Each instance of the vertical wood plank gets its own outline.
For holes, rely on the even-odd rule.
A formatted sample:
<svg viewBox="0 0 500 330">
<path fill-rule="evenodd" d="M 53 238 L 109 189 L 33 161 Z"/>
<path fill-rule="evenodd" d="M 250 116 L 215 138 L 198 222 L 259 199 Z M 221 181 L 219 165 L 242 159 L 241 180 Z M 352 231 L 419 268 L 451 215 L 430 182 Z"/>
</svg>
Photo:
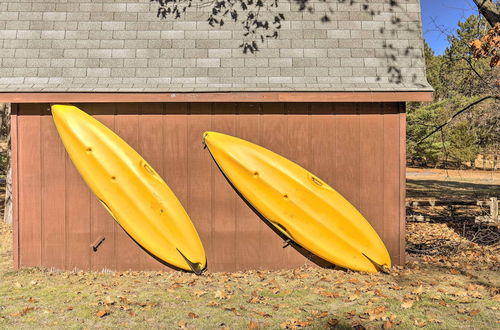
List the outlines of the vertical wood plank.
<svg viewBox="0 0 500 330">
<path fill-rule="evenodd" d="M 215 252 L 211 259 L 212 271 L 236 271 L 236 257 L 235 253 L 236 241 L 236 200 L 237 196 L 230 185 L 214 162 L 212 160 L 212 174 L 213 178 L 212 195 L 212 219 L 213 223 L 212 232 L 212 240 L 213 248 Z M 219 103 L 213 105 L 212 130 L 221 133 L 228 134 L 234 136 L 236 128 L 236 104 L 232 103 Z"/>
<path fill-rule="evenodd" d="M 400 227 L 400 220 L 399 216 L 400 210 L 400 187 L 399 183 L 400 179 L 400 143 L 399 139 L 400 133 L 400 119 L 398 111 L 397 104 L 393 103 L 386 103 L 384 106 L 384 164 L 384 231 L 383 238 L 393 261 L 397 263 L 400 258 L 399 239 Z"/>
<path fill-rule="evenodd" d="M 19 104 L 11 104 L 11 119 L 10 117 L 11 124 L 10 134 L 11 142 L 11 165 L 12 187 L 12 213 L 13 235 L 13 263 L 14 269 L 19 269 L 19 215 L 18 217 L 19 209 L 19 194 L 18 159 L 19 146 L 18 145 L 18 118 Z"/>
<path fill-rule="evenodd" d="M 357 114 L 357 108 L 356 104 L 350 103 L 338 103 L 334 105 L 334 111 L 336 118 L 336 145 L 335 172 L 336 178 L 334 187 L 352 204 L 356 207 L 359 207 L 359 149 L 360 145 L 359 134 L 359 117 Z"/>
<path fill-rule="evenodd" d="M 362 105 L 360 112 L 360 154 L 359 158 L 360 174 L 360 192 L 359 211 L 368 219 L 381 238 L 384 230 L 383 212 L 383 200 L 384 184 L 383 180 L 384 168 L 384 151 L 383 140 L 383 106 L 379 103 L 367 103 Z"/>
<path fill-rule="evenodd" d="M 91 252 L 91 269 L 99 271 L 105 269 L 115 269 L 116 265 L 114 235 L 116 226 L 115 221 L 98 199 L 93 193 L 91 199 L 91 241 L 89 245 L 101 236 L 105 237 L 105 240 L 95 252 Z M 110 129 L 114 131 L 115 108 L 115 104 L 109 104 L 103 103 L 101 104 L 93 104 L 91 108 L 91 113 L 94 118 L 98 120 Z"/>
<path fill-rule="evenodd" d="M 212 259 L 216 253 L 213 248 L 212 237 L 212 183 L 212 178 L 211 171 L 212 161 L 209 154 L 202 146 L 203 133 L 211 128 L 211 119 L 212 104 L 208 103 L 192 103 L 190 106 L 188 120 L 188 189 L 188 212 L 198 232 L 204 246 L 208 262 L 209 268 Z"/>
<path fill-rule="evenodd" d="M 336 117 L 333 113 L 333 107 L 331 103 L 310 103 L 309 128 L 308 132 L 309 136 L 309 151 L 310 165 L 308 170 L 323 180 L 331 186 L 336 189 L 336 174 L 335 161 L 337 153 L 336 146 L 336 132 L 337 128 Z M 309 265 L 314 263 L 308 260 Z"/>
<path fill-rule="evenodd" d="M 42 231 L 43 235 L 42 265 L 59 269 L 65 269 L 66 235 L 66 229 L 65 198 L 60 198 L 65 195 L 66 186 L 65 175 L 66 159 L 65 154 L 65 150 L 49 111 L 49 106 L 47 105 L 40 108 L 43 113 L 41 117 L 41 140 L 43 141 L 42 150 L 42 223 L 43 227 Z"/>
<path fill-rule="evenodd" d="M 336 187 L 335 165 L 336 153 L 336 118 L 332 111 L 332 103 L 311 103 L 310 107 L 309 126 L 309 139 L 310 143 L 309 148 L 310 165 L 309 170 L 334 188 Z"/>
<path fill-rule="evenodd" d="M 65 180 L 66 184 L 65 195 L 66 235 L 66 247 L 67 251 L 66 258 L 66 267 L 69 269 L 90 269 L 91 264 L 90 260 L 91 252 L 89 246 L 91 243 L 91 192 L 69 157 L 65 152 Z M 77 107 L 84 111 L 89 112 L 91 105 L 81 104 Z"/>
<path fill-rule="evenodd" d="M 236 198 L 236 267 L 238 270 L 259 269 L 264 268 L 263 258 L 267 255 L 262 249 L 262 238 L 261 233 L 265 225 L 258 217 L 235 192 Z M 260 145 L 260 122 L 261 104 L 255 103 L 237 103 L 236 133 L 235 136 Z"/>
<path fill-rule="evenodd" d="M 399 203 L 400 209 L 399 220 L 400 218 L 399 241 L 399 250 L 400 256 L 398 261 L 397 261 L 399 265 L 404 265 L 406 261 L 406 211 L 405 207 L 406 189 L 406 103 L 399 103 L 399 109 L 400 131 L 399 138 L 400 148 L 399 152 L 400 162 L 400 173 L 399 182 L 400 198 Z"/>
<path fill-rule="evenodd" d="M 261 145 L 266 148 L 279 154 L 283 153 L 286 143 L 287 123 L 284 117 L 284 103 L 262 103 L 261 126 Z M 265 226 L 261 232 L 262 240 L 261 252 L 266 255 L 264 268 L 269 269 L 280 269 L 286 267 L 287 262 L 285 253 L 282 248 L 283 244 L 283 239 L 268 226 Z"/>
<path fill-rule="evenodd" d="M 162 123 L 163 109 L 163 105 L 159 103 L 138 104 L 140 108 L 139 131 L 139 152 L 144 159 L 159 173 L 163 173 L 163 153 L 167 152 L 159 141 L 164 141 L 163 133 L 164 129 Z M 158 270 L 165 269 L 165 266 L 148 253 L 143 253 L 141 256 L 141 267 L 150 270 Z"/>
<path fill-rule="evenodd" d="M 176 195 L 183 207 L 187 209 L 188 201 L 188 135 L 188 107 L 187 103 L 170 103 L 165 105 L 165 114 L 162 119 L 164 130 L 164 138 L 163 142 L 164 148 L 163 153 L 163 177 L 165 181 Z"/>
<path fill-rule="evenodd" d="M 286 137 L 287 141 L 282 154 L 285 157 L 295 162 L 306 169 L 310 171 L 310 149 L 309 118 L 309 104 L 305 103 L 285 103 L 285 107 L 287 126 L 287 133 Z M 284 249 L 286 256 L 287 263 L 286 267 L 289 268 L 298 267 L 308 262 L 307 259 L 294 249 L 294 248 L 290 246 Z"/>
<path fill-rule="evenodd" d="M 142 249 L 125 231 L 119 224 L 115 222 L 115 248 L 116 266 L 117 270 L 141 270 L 141 255 L 146 254 Z M 115 132 L 136 151 L 139 151 L 139 104 L 135 103 L 116 104 Z"/>
<path fill-rule="evenodd" d="M 41 230 L 41 216 L 42 212 L 41 205 L 41 137 L 40 106 L 37 104 L 22 104 L 20 110 L 20 116 L 18 119 L 18 131 L 19 151 L 18 155 L 19 173 L 19 214 L 20 266 L 41 266 L 42 237 Z"/>
<path fill-rule="evenodd" d="M 179 200 L 184 208 L 187 210 L 188 200 L 188 160 L 187 123 L 187 114 L 188 108 L 186 103 L 169 103 L 164 106 L 164 114 L 162 119 L 163 131 L 163 149 L 162 153 L 163 161 L 163 171 L 162 176 L 167 184 L 172 190 Z"/>
</svg>

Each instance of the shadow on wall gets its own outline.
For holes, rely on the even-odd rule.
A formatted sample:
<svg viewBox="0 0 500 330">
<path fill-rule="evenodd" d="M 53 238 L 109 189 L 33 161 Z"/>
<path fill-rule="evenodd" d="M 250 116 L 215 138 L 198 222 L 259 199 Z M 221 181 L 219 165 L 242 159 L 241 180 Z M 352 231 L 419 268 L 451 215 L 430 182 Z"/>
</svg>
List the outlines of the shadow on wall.
<svg viewBox="0 0 500 330">
<path fill-rule="evenodd" d="M 343 269 L 315 255 L 293 241 L 291 240 L 273 225 L 256 209 L 250 204 L 236 188 L 222 170 L 211 154 L 210 154 L 213 160 L 220 172 L 235 192 L 255 214 L 271 229 L 279 236 L 283 239 L 284 243 L 283 248 L 292 247 L 298 252 L 313 263 L 320 267 L 324 268 L 333 269 Z"/>
<path fill-rule="evenodd" d="M 316 16 L 321 23 L 326 24 L 337 20 L 336 13 L 340 11 L 339 6 L 347 11 L 359 9 L 361 14 L 359 20 L 364 21 L 369 17 L 380 25 L 376 33 L 374 42 L 381 41 L 388 68 L 385 77 L 389 83 L 395 84 L 410 83 L 417 87 L 428 87 L 419 81 L 416 73 L 406 72 L 398 62 L 398 58 L 403 57 L 411 61 L 425 61 L 420 47 L 415 47 L 409 43 L 405 46 L 397 45 L 398 40 L 408 35 L 421 34 L 421 18 L 417 13 L 408 13 L 402 6 L 407 4 L 409 0 L 385 0 L 379 3 L 374 3 L 368 0 L 325 0 L 320 2 L 312 0 L 267 1 L 263 0 L 249 1 L 233 1 L 223 0 L 207 3 L 202 0 L 151 0 L 158 3 L 157 17 L 164 19 L 168 18 L 179 19 L 191 8 L 205 8 L 208 23 L 212 27 L 222 27 L 227 21 L 241 25 L 241 48 L 243 53 L 255 53 L 259 51 L 259 46 L 269 39 L 279 39 L 282 23 L 287 20 L 286 13 L 289 9 L 284 6 L 290 6 L 294 10 Z M 378 74 L 375 79 L 379 82 L 384 78 Z M 419 2 L 412 1 L 412 5 L 419 5 Z M 413 65 L 404 65 L 408 68 Z"/>
</svg>

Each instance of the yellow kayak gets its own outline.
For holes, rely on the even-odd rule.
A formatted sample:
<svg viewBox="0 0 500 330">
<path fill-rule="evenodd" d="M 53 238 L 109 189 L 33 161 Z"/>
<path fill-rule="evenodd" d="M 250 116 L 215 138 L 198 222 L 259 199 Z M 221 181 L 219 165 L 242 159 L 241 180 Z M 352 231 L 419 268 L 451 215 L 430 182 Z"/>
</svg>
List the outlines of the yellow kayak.
<svg viewBox="0 0 500 330">
<path fill-rule="evenodd" d="M 320 179 L 295 163 L 265 148 L 235 137 L 215 132 L 204 132 L 204 142 L 220 169 L 234 187 L 259 213 L 288 238 L 319 257 L 327 261 L 342 267 L 360 271 L 375 272 L 391 267 L 390 257 L 384 244 L 374 229 L 357 209 L 331 187 Z"/>
<path fill-rule="evenodd" d="M 206 258 L 203 246 L 196 230 L 185 210 L 175 195 L 168 186 L 149 164 L 131 147 L 111 130 L 89 115 L 74 106 L 60 105 L 52 105 L 52 113 L 58 132 L 69 155 L 80 174 L 94 193 L 113 217 L 136 242 L 157 258 L 173 266 L 200 274 L 206 267 Z"/>
</svg>

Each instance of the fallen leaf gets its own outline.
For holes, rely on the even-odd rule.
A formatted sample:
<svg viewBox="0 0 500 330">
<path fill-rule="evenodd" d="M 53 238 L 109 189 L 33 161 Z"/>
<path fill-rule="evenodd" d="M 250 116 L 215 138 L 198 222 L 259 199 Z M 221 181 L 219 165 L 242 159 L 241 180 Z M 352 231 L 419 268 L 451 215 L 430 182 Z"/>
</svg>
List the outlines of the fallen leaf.
<svg viewBox="0 0 500 330">
<path fill-rule="evenodd" d="M 393 322 L 389 320 L 385 320 L 383 324 L 383 329 L 389 329 L 393 328 L 394 324 Z"/>
<path fill-rule="evenodd" d="M 112 300 L 110 296 L 107 296 L 104 301 L 105 304 L 108 305 L 113 305 L 115 302 L 116 301 Z"/>
<path fill-rule="evenodd" d="M 472 317 L 473 317 L 480 313 L 480 310 L 479 309 L 476 309 L 469 311 L 469 315 Z"/>
<path fill-rule="evenodd" d="M 328 316 L 330 314 L 326 311 L 322 312 L 320 312 L 314 315 L 317 318 L 324 318 Z"/>
<path fill-rule="evenodd" d="M 25 315 L 34 310 L 34 308 L 32 307 L 26 307 L 21 310 L 22 311 L 11 313 L 10 315 L 13 317 L 21 317 Z"/>
<path fill-rule="evenodd" d="M 424 320 L 420 320 L 416 319 L 415 318 L 414 323 L 417 327 L 422 327 L 426 326 L 427 322 Z"/>
<path fill-rule="evenodd" d="M 329 319 L 327 322 L 327 323 L 330 328 L 334 328 L 339 324 L 339 320 L 337 319 Z"/>
<path fill-rule="evenodd" d="M 419 295 L 423 293 L 423 287 L 421 284 L 418 288 L 412 291 L 413 294 Z"/>
<path fill-rule="evenodd" d="M 227 294 L 226 294 L 224 290 L 217 290 L 214 296 L 215 298 L 220 299 L 228 299 L 231 297 Z"/>
<path fill-rule="evenodd" d="M 339 297 L 342 295 L 336 292 L 330 291 L 331 292 L 323 291 L 322 291 L 318 293 L 320 294 L 320 295 L 331 298 L 334 297 Z"/>
<path fill-rule="evenodd" d="M 250 321 L 247 327 L 248 329 L 252 330 L 259 329 L 259 325 L 255 322 L 254 321 Z"/>
<path fill-rule="evenodd" d="M 199 290 L 195 290 L 193 293 L 195 296 L 200 297 L 207 294 L 207 292 L 205 291 Z"/>
<path fill-rule="evenodd" d="M 186 329 L 187 327 L 187 322 L 183 320 L 181 320 L 178 322 L 178 326 L 182 329 Z"/>
<path fill-rule="evenodd" d="M 412 307 L 414 303 L 414 301 L 410 300 L 408 301 L 404 301 L 401 305 L 402 308 L 404 309 L 408 309 Z"/>
<path fill-rule="evenodd" d="M 109 310 L 100 310 L 98 311 L 97 311 L 95 315 L 100 318 L 102 318 L 110 314 Z"/>
<path fill-rule="evenodd" d="M 263 317 L 267 318 L 271 318 L 273 316 L 269 314 L 264 312 L 254 311 L 254 313 Z"/>
<path fill-rule="evenodd" d="M 188 315 L 189 317 L 195 319 L 195 318 L 199 318 L 199 315 L 196 314 L 192 312 L 189 312 Z"/>
</svg>

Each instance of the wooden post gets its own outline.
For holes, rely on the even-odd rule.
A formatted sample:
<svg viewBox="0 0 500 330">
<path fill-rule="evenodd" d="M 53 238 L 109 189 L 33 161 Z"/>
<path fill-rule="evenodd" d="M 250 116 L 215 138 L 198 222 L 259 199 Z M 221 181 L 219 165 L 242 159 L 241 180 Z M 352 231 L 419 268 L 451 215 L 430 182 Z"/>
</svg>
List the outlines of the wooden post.
<svg viewBox="0 0 500 330">
<path fill-rule="evenodd" d="M 490 216 L 492 221 L 494 222 L 498 222 L 498 199 L 495 197 L 491 197 L 490 200 Z"/>
</svg>

